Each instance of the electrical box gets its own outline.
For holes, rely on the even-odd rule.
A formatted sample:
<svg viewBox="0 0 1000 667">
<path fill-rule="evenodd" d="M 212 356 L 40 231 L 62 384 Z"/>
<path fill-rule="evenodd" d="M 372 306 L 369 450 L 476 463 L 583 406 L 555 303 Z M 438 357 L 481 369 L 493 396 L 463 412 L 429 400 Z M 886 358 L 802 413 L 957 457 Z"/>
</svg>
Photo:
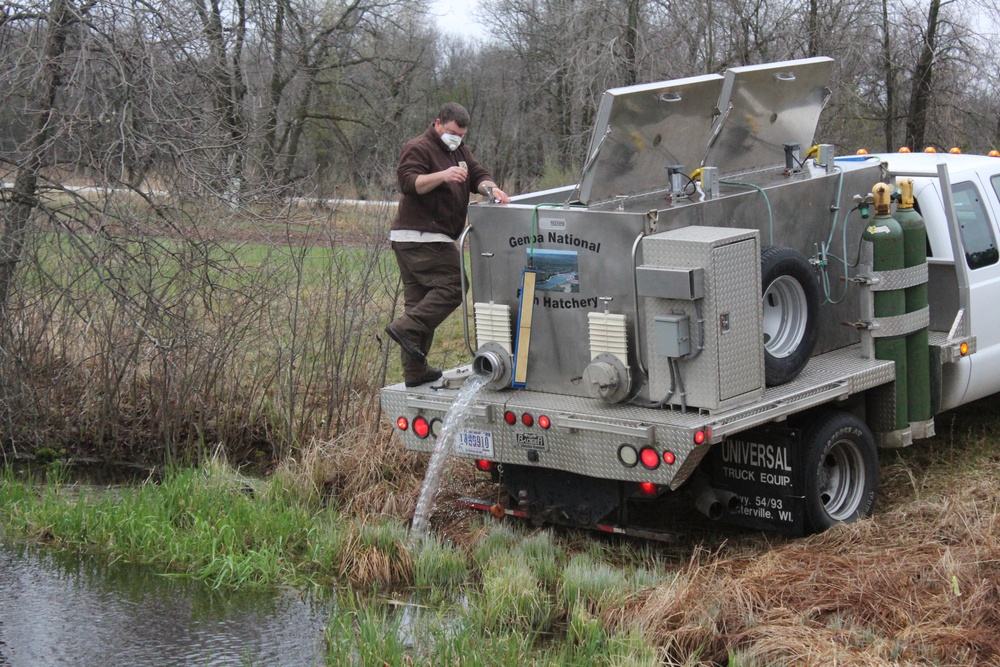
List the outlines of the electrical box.
<svg viewBox="0 0 1000 667">
<path fill-rule="evenodd" d="M 679 358 L 690 354 L 691 350 L 689 317 L 682 315 L 670 315 L 654 317 L 652 332 L 654 353 L 671 358 Z"/>
<path fill-rule="evenodd" d="M 669 404 L 710 411 L 729 409 L 760 399 L 764 390 L 764 351 L 763 347 L 759 234 L 756 230 L 697 226 L 690 226 L 648 236 L 643 240 L 641 273 L 657 276 L 656 269 L 670 270 L 659 274 L 672 276 L 699 275 L 700 299 L 685 290 L 670 289 L 667 293 L 674 297 L 648 296 L 644 298 L 644 315 L 648 338 L 646 358 L 649 375 L 649 399 L 657 402 L 673 390 Z M 671 358 L 678 359 L 679 381 L 675 387 L 670 371 Z M 681 341 L 684 318 L 689 323 L 688 352 Z M 656 291 L 640 289 L 639 295 Z"/>
</svg>

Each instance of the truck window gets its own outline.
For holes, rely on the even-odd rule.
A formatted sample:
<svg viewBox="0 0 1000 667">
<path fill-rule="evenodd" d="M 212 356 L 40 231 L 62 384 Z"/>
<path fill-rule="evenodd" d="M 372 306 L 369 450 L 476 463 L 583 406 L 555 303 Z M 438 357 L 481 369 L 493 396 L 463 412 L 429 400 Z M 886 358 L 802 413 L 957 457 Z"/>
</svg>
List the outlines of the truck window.
<svg viewBox="0 0 1000 667">
<path fill-rule="evenodd" d="M 960 227 L 967 263 L 970 269 L 977 269 L 997 263 L 1000 258 L 994 234 L 980 194 L 972 182 L 961 182 L 953 185 L 955 209 Z"/>
<path fill-rule="evenodd" d="M 926 244 L 926 256 L 929 258 L 934 256 L 929 235 L 927 235 Z M 914 200 L 914 208 L 915 212 L 922 215 L 920 203 L 919 199 L 915 195 Z"/>
</svg>

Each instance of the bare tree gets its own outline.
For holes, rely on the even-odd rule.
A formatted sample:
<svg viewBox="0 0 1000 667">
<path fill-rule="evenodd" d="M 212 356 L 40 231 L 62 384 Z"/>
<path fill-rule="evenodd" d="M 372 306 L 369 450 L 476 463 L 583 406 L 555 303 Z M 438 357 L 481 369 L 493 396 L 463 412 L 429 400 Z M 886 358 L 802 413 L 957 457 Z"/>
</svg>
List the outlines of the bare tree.
<svg viewBox="0 0 1000 667">
<path fill-rule="evenodd" d="M 905 141 L 908 146 L 924 146 L 928 111 L 931 102 L 936 46 L 942 0 L 930 0 L 926 26 L 923 39 L 923 45 L 912 78 L 912 91 L 910 97 L 910 110 L 906 125 Z M 943 4 L 947 4 L 952 0 L 947 0 Z"/>
<path fill-rule="evenodd" d="M 270 6 L 204 0 L 146 5 L 140 0 L 35 0 L 0 12 L 0 114 L 2 247 L 0 251 L 0 437 L 6 443 L 56 444 L 69 441 L 102 454 L 131 449 L 170 457 L 214 442 L 267 448 L 266 457 L 279 456 L 311 437 L 373 411 L 371 386 L 385 371 L 385 349 L 356 345 L 389 316 L 393 295 L 382 293 L 391 279 L 382 272 L 384 245 L 373 241 L 360 264 L 335 233 L 345 213 L 335 208 L 309 209 L 273 198 L 274 173 L 287 174 L 291 164 L 316 171 L 319 123 L 296 130 L 296 118 L 310 117 L 317 90 L 352 105 L 383 45 L 381 31 L 396 25 L 398 3 L 373 1 L 321 6 L 286 3 L 283 10 L 311 20 L 295 22 L 295 48 L 276 48 L 262 25 Z M 354 244 L 382 238 L 389 213 L 379 209 L 359 218 L 351 231 Z M 268 89 L 273 64 L 260 59 L 277 55 L 293 73 L 285 86 Z M 322 248 L 339 271 L 322 273 L 312 268 L 315 253 Z M 325 329 L 300 313 L 341 312 Z M 413 67 L 395 83 L 406 96 L 421 67 Z M 272 159 L 260 159 L 273 132 Z M 277 112 L 261 111 L 264 98 L 276 103 Z M 262 251 L 266 260 L 246 262 Z M 334 168 L 351 162 L 337 157 Z"/>
<path fill-rule="evenodd" d="M 25 231 L 37 204 L 37 190 L 42 170 L 48 164 L 51 147 L 57 131 L 56 119 L 58 96 L 64 78 L 63 61 L 70 32 L 90 6 L 75 7 L 69 0 L 54 0 L 46 13 L 39 7 L 32 7 L 16 13 L 6 13 L 2 27 L 19 22 L 29 22 L 42 28 L 37 74 L 25 83 L 29 92 L 25 101 L 25 122 L 31 131 L 11 165 L 15 170 L 14 185 L 1 207 L 3 226 L 0 242 L 0 333 L 8 331 L 10 326 L 7 304 L 15 272 L 22 257 Z"/>
</svg>

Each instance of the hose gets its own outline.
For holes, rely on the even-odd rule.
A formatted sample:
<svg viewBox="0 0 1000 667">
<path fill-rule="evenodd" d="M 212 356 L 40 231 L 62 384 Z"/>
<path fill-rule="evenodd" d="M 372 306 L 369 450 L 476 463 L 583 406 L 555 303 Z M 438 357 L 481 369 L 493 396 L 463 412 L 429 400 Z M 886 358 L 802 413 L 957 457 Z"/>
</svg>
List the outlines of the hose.
<svg viewBox="0 0 1000 667">
<path fill-rule="evenodd" d="M 728 181 L 720 181 L 721 184 L 753 188 L 758 191 L 764 198 L 767 207 L 769 219 L 769 242 L 772 246 L 774 243 L 774 219 L 773 212 L 769 198 L 765 190 L 760 186 L 748 182 Z"/>
</svg>

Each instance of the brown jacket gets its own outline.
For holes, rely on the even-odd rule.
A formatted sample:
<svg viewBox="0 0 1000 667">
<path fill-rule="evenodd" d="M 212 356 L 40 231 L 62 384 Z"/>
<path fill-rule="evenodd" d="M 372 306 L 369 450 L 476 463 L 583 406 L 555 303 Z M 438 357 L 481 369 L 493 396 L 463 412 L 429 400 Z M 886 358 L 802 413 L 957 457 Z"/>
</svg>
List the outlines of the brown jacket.
<svg viewBox="0 0 1000 667">
<path fill-rule="evenodd" d="M 397 214 L 390 228 L 397 230 L 411 230 L 442 233 L 456 240 L 465 226 L 470 193 L 476 193 L 482 181 L 493 180 L 491 175 L 474 157 L 464 141 L 455 151 L 449 151 L 435 130 L 433 123 L 425 133 L 410 140 L 404 145 L 397 169 L 397 178 L 402 195 L 400 200 Z M 465 183 L 445 183 L 422 195 L 417 194 L 415 184 L 417 176 L 436 172 L 458 165 L 461 160 L 465 162 L 470 176 Z"/>
</svg>

